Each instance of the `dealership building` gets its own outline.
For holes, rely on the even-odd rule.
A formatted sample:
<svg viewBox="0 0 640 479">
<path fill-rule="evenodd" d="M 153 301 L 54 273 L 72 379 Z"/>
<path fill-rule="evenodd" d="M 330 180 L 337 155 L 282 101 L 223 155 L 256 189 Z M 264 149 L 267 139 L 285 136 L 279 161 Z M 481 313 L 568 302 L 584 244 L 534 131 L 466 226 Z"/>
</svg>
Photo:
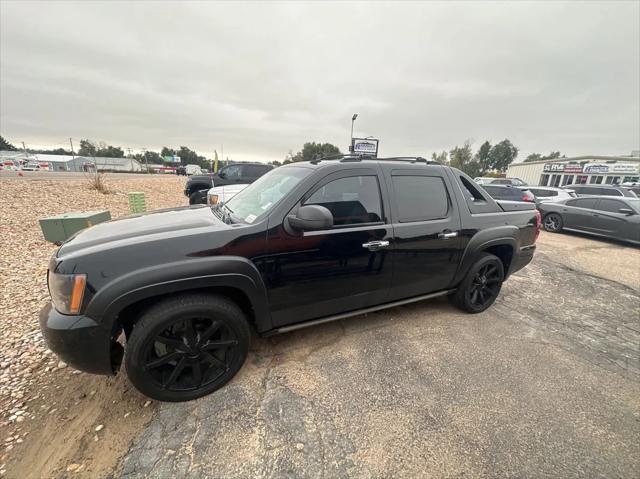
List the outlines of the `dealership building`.
<svg viewBox="0 0 640 479">
<path fill-rule="evenodd" d="M 511 164 L 507 171 L 507 177 L 519 178 L 530 185 L 549 186 L 562 186 L 574 184 L 619 184 L 640 181 L 640 151 L 634 151 L 630 156 L 581 156 L 570 158 L 559 158 L 551 160 L 543 160 Z"/>
</svg>

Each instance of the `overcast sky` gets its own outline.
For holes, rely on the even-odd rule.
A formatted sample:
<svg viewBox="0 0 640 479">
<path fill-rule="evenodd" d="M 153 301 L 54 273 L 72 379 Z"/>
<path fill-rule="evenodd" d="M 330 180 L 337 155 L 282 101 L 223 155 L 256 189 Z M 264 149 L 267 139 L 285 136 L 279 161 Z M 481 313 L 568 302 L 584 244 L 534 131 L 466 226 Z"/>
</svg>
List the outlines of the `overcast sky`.
<svg viewBox="0 0 640 479">
<path fill-rule="evenodd" d="M 89 138 L 134 149 L 188 146 L 209 157 L 224 144 L 225 155 L 235 160 L 281 160 L 289 150 L 298 151 L 306 141 L 332 142 L 345 151 L 349 142 L 351 114 L 358 112 L 355 135 L 379 137 L 382 155 L 426 155 L 471 140 L 476 148 L 485 140 L 499 141 L 509 137 L 522 154 L 559 150 L 569 156 L 588 154 L 627 154 L 640 147 L 640 2 L 426 3 L 328 3 L 312 2 L 258 3 L 110 2 L 16 2 L 1 0 L 0 5 L 0 134 L 15 144 L 25 141 L 28 147 L 68 147 L 68 138 Z"/>
</svg>

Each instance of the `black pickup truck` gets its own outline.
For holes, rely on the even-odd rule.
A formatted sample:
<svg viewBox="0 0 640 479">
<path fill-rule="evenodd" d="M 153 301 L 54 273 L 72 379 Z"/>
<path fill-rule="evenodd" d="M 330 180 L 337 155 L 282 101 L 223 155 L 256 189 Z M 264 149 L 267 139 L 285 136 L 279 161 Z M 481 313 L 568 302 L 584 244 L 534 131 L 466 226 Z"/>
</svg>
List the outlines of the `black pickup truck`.
<svg viewBox="0 0 640 479">
<path fill-rule="evenodd" d="M 189 199 L 189 204 L 206 204 L 207 191 L 213 187 L 240 184 L 250 184 L 274 168 L 272 165 L 261 163 L 239 163 L 229 165 L 221 169 L 217 174 L 195 175 L 189 177 L 185 185 L 184 193 Z"/>
<path fill-rule="evenodd" d="M 52 303 L 42 310 L 39 323 L 50 348 L 72 367 L 93 373 L 116 374 L 123 358 L 132 383 L 146 395 L 162 401 L 192 400 L 220 388 L 239 371 L 247 355 L 252 328 L 260 335 L 279 333 L 447 294 L 454 305 L 469 313 L 481 313 L 494 302 L 505 279 L 532 261 L 541 218 L 533 203 L 496 202 L 461 171 L 419 158 L 374 159 L 346 156 L 282 166 L 269 172 L 224 204 L 209 207 L 200 205 L 152 212 L 92 226 L 64 243 L 49 261 L 48 282 Z"/>
</svg>

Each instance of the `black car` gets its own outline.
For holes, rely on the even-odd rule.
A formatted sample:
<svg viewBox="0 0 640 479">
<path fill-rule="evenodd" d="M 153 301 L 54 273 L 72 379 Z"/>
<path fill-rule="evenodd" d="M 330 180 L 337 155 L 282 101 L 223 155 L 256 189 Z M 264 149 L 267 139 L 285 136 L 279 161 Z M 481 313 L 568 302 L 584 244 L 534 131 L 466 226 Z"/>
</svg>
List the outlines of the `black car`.
<svg viewBox="0 0 640 479">
<path fill-rule="evenodd" d="M 603 196 L 591 196 L 559 201 L 555 203 L 541 203 L 539 208 L 543 216 L 543 225 L 545 230 L 552 232 L 560 232 L 562 229 L 581 232 L 640 244 L 640 199 L 636 198 Z"/>
<path fill-rule="evenodd" d="M 238 163 L 229 165 L 221 169 L 217 174 L 199 175 L 194 175 L 189 178 L 186 183 L 184 192 L 185 196 L 189 197 L 189 204 L 206 204 L 206 195 L 208 190 L 214 186 L 223 186 L 233 184 L 248 184 L 252 183 L 257 179 L 274 168 L 274 166 L 262 163 Z"/>
<path fill-rule="evenodd" d="M 280 333 L 429 298 L 448 295 L 455 306 L 471 314 L 486 310 L 495 300 L 505 279 L 532 261 L 541 218 L 533 204 L 496 202 L 460 171 L 419 158 L 376 160 L 346 155 L 338 159 L 296 163 L 274 169 L 225 203 L 212 207 L 199 205 L 152 212 L 92 226 L 63 244 L 49 262 L 48 283 L 52 301 L 40 314 L 40 324 L 49 347 L 71 366 L 91 373 L 116 374 L 124 353 L 127 375 L 141 392 L 158 400 L 177 401 L 193 399 L 218 389 L 235 375 L 247 357 L 251 329 L 262 335 Z M 124 331 L 127 349 L 118 341 Z"/>
<path fill-rule="evenodd" d="M 485 184 L 481 186 L 491 197 L 498 200 L 531 202 L 535 202 L 535 197 L 527 187 L 518 187 L 506 185 Z"/>
<path fill-rule="evenodd" d="M 568 185 L 562 188 L 573 190 L 578 196 L 609 196 L 626 197 L 637 198 L 636 194 L 631 190 L 621 186 L 611 185 L 580 184 L 578 185 Z"/>
</svg>

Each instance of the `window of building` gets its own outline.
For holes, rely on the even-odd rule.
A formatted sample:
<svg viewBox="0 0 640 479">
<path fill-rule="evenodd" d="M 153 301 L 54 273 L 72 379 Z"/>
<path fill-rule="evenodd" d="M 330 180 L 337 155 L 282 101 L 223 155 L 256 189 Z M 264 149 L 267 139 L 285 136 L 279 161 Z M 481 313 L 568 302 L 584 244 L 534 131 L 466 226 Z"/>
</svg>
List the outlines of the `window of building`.
<svg viewBox="0 0 640 479">
<path fill-rule="evenodd" d="M 548 174 L 542 174 L 539 181 L 539 185 L 542 186 L 548 186 L 549 176 Z"/>
<path fill-rule="evenodd" d="M 603 176 L 597 176 L 593 175 L 595 176 L 591 176 L 590 180 L 590 184 L 602 184 L 603 178 Z"/>
<path fill-rule="evenodd" d="M 380 193 L 377 178 L 373 176 L 354 176 L 336 179 L 324 185 L 314 192 L 304 203 L 305 205 L 314 204 L 323 206 L 330 210 L 334 218 L 334 226 L 341 226 L 353 224 L 373 223 L 382 221 L 382 211 Z"/>
<path fill-rule="evenodd" d="M 574 175 L 564 175 L 562 179 L 562 184 L 563 186 L 573 184 L 573 181 Z"/>
<path fill-rule="evenodd" d="M 640 177 L 636 176 L 625 176 L 623 179 L 623 183 L 628 183 L 626 182 L 633 183 L 639 182 L 640 178 Z"/>
<path fill-rule="evenodd" d="M 551 177 L 551 181 L 549 185 L 549 186 L 558 187 L 560 184 L 561 179 L 561 175 L 552 175 Z"/>
<path fill-rule="evenodd" d="M 576 179 L 576 184 L 587 184 L 588 178 L 588 176 L 584 175 L 578 175 Z"/>
<path fill-rule="evenodd" d="M 607 184 L 611 184 L 616 185 L 620 184 L 620 176 L 607 176 L 605 182 Z"/>
<path fill-rule="evenodd" d="M 415 176 L 393 175 L 392 178 L 400 222 L 422 221 L 443 218 L 447 216 L 449 205 L 449 201 L 448 194 L 443 179 L 439 177 L 425 176 Z"/>
</svg>

